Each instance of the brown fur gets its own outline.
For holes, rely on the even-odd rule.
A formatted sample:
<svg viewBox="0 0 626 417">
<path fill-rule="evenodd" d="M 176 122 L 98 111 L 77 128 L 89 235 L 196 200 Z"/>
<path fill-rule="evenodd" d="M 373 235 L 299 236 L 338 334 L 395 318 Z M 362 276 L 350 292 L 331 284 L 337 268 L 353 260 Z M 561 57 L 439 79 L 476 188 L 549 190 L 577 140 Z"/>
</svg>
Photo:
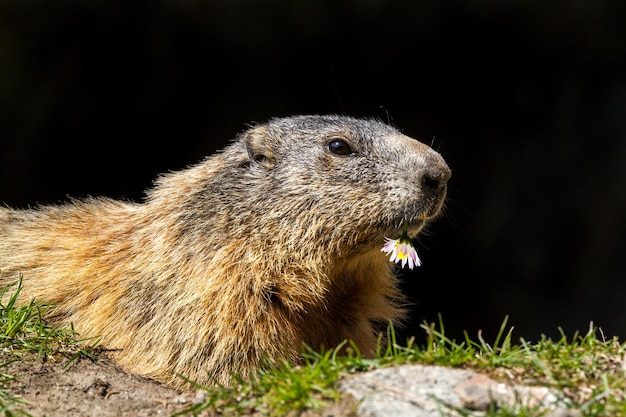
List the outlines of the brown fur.
<svg viewBox="0 0 626 417">
<path fill-rule="evenodd" d="M 273 120 L 244 132 L 228 148 L 192 167 L 160 177 L 142 205 L 99 198 L 23 211 L 0 208 L 0 263 L 2 285 L 12 282 L 23 272 L 23 301 L 34 298 L 57 304 L 54 318 L 59 322 L 72 323 L 81 336 L 101 336 L 104 345 L 115 350 L 114 357 L 126 370 L 181 387 L 179 374 L 201 383 L 229 383 L 231 371 L 245 374 L 249 368 L 284 357 L 296 361 L 303 344 L 316 348 L 334 346 L 350 338 L 367 354 L 373 354 L 380 326 L 401 319 L 403 312 L 391 262 L 381 251 L 385 236 L 398 237 L 404 220 L 409 221 L 412 237 L 440 210 L 450 172 L 437 152 L 382 123 L 336 116 L 303 116 Z M 347 142 L 355 153 L 336 156 L 327 145 L 337 139 Z"/>
</svg>

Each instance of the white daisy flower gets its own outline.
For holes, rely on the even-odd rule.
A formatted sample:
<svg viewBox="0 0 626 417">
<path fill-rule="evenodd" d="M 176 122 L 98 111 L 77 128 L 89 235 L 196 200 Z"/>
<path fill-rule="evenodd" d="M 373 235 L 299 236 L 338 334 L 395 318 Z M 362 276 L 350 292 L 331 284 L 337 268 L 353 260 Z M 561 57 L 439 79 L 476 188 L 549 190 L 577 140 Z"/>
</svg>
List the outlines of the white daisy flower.
<svg viewBox="0 0 626 417">
<path fill-rule="evenodd" d="M 408 264 L 409 269 L 412 269 L 416 266 L 421 266 L 421 261 L 418 256 L 417 252 L 413 246 L 407 232 L 408 228 L 408 223 L 405 222 L 403 234 L 397 239 L 392 239 L 385 237 L 385 243 L 381 251 L 390 256 L 390 262 L 400 263 L 403 268 Z"/>
</svg>

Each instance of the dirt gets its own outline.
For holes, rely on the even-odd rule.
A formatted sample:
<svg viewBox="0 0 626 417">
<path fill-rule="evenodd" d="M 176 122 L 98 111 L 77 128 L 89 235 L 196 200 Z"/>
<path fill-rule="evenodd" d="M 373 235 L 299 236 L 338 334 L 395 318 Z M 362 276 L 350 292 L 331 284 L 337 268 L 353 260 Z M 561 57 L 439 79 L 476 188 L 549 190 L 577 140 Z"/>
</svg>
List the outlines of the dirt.
<svg viewBox="0 0 626 417">
<path fill-rule="evenodd" d="M 1 371 L 18 377 L 8 384 L 12 395 L 27 402 L 20 404 L 12 406 L 11 411 L 22 410 L 35 417 L 80 416 L 101 417 L 118 417 L 169 416 L 184 409 L 203 399 L 202 391 L 178 391 L 156 382 L 127 373 L 104 356 L 95 361 L 84 358 L 73 361 L 67 370 L 67 357 L 51 358 L 43 364 L 36 356 L 7 364 Z M 354 415 L 355 401 L 347 397 L 320 412 L 306 412 L 297 415 L 309 417 L 328 416 L 347 416 Z M 199 416 L 206 417 L 217 415 L 213 412 L 205 411 Z M 0 355 L 1 362 L 6 359 L 6 355 Z"/>
<path fill-rule="evenodd" d="M 57 361 L 52 360 L 42 363 L 37 357 L 31 357 L 10 364 L 2 371 L 18 377 L 10 386 L 12 395 L 26 401 L 28 403 L 15 405 L 12 410 L 20 409 L 34 416 L 91 416 L 95 417 L 114 416 L 168 416 L 192 404 L 194 400 L 194 393 L 186 393 L 174 390 L 156 382 L 135 376 L 127 373 L 105 358 L 100 358 L 96 361 L 83 358 L 73 362 L 68 369 L 64 369 L 68 362 L 66 358 L 61 358 Z"/>
</svg>

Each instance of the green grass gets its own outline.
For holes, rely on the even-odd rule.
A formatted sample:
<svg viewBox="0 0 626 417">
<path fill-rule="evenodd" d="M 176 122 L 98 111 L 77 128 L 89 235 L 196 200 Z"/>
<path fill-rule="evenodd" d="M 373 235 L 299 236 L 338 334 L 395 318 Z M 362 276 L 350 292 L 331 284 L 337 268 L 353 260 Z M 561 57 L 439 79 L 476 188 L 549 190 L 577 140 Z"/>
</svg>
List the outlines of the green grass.
<svg viewBox="0 0 626 417">
<path fill-rule="evenodd" d="M 256 370 L 248 379 L 238 378 L 232 387 L 216 386 L 207 387 L 195 386 L 205 392 L 205 401 L 187 408 L 174 415 L 191 417 L 209 409 L 214 414 L 234 414 L 258 413 L 266 415 L 296 415 L 305 410 L 320 410 L 340 399 L 336 384 L 345 375 L 383 367 L 410 363 L 431 364 L 478 370 L 496 379 L 510 382 L 550 386 L 561 394 L 561 401 L 572 409 L 580 410 L 583 416 L 626 416 L 626 376 L 624 361 L 626 346 L 615 338 L 607 338 L 593 325 L 583 334 L 576 334 L 569 338 L 562 332 L 560 338 L 553 340 L 544 336 L 534 344 L 522 338 L 514 338 L 505 318 L 495 339 L 489 342 L 479 334 L 473 339 L 467 334 L 459 341 L 448 338 L 441 318 L 438 323 L 423 323 L 422 328 L 426 336 L 424 344 L 418 345 L 413 338 L 401 344 L 397 341 L 392 326 L 385 338 L 390 342 L 371 359 L 363 358 L 356 347 L 347 342 L 338 349 L 324 352 L 307 351 L 303 355 L 303 362 L 297 366 L 284 361 L 280 366 Z M 0 415 L 8 416 L 27 415 L 19 398 L 12 395 L 10 385 L 16 377 L 5 372 L 9 363 L 36 356 L 42 361 L 61 355 L 69 366 L 79 356 L 93 357 L 95 353 L 91 343 L 79 340 L 72 328 L 59 328 L 50 325 L 44 318 L 50 307 L 34 301 L 23 304 L 16 302 L 22 287 L 20 282 L 0 290 Z M 536 417 L 543 415 L 541 410 L 519 406 L 487 410 L 483 415 L 491 417 L 519 416 Z M 475 416 L 467 411 L 458 410 L 459 415 Z"/>
<path fill-rule="evenodd" d="M 182 411 L 176 415 L 196 415 L 204 410 L 235 415 L 254 412 L 270 415 L 296 414 L 307 409 L 320 409 L 338 399 L 337 383 L 342 376 L 355 372 L 408 363 L 430 364 L 478 370 L 500 380 L 552 387 L 561 394 L 561 402 L 569 408 L 579 410 L 583 416 L 626 416 L 626 403 L 625 399 L 626 381 L 623 364 L 626 347 L 615 338 L 606 339 L 599 329 L 592 327 L 584 334 L 576 334 L 569 340 L 563 332 L 557 341 L 544 337 L 535 344 L 522 339 L 513 344 L 512 329 L 507 330 L 505 319 L 495 340 L 488 344 L 480 335 L 473 341 L 466 333 L 463 341 L 458 342 L 447 337 L 441 319 L 438 324 L 426 323 L 422 325 L 428 340 L 423 346 L 416 346 L 412 339 L 403 345 L 397 344 L 392 327 L 388 336 L 390 344 L 373 359 L 364 359 L 352 345 L 347 355 L 338 355 L 336 350 L 323 353 L 309 352 L 304 355 L 304 364 L 296 366 L 285 363 L 274 369 L 260 370 L 248 380 L 241 380 L 233 387 L 197 387 L 206 391 L 206 400 Z M 546 412 L 536 408 L 514 405 L 492 409 L 481 415 L 496 417 L 515 416 L 541 417 Z M 458 410 L 459 415 L 475 416 L 467 411 Z"/>
<path fill-rule="evenodd" d="M 63 356 L 66 361 L 66 369 L 79 357 L 88 357 L 95 360 L 95 343 L 85 344 L 86 340 L 78 340 L 72 327 L 52 327 L 44 318 L 46 313 L 52 307 L 33 300 L 25 304 L 18 304 L 18 298 L 22 288 L 21 278 L 17 283 L 0 289 L 0 415 L 9 416 L 29 416 L 21 407 L 26 402 L 12 394 L 9 388 L 11 383 L 17 377 L 6 372 L 6 368 L 12 363 L 27 358 L 35 357 L 44 362 L 54 356 Z"/>
</svg>

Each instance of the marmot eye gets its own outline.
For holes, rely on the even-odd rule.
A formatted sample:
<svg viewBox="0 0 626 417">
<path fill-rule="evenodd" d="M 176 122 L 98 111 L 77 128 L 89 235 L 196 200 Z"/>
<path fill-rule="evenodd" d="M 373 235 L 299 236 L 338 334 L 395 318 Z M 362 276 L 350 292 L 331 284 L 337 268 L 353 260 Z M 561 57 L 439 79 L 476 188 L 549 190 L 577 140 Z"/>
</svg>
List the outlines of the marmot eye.
<svg viewBox="0 0 626 417">
<path fill-rule="evenodd" d="M 328 150 L 332 153 L 336 155 L 344 156 L 353 154 L 354 152 L 348 143 L 343 140 L 332 140 L 328 145 Z"/>
</svg>

